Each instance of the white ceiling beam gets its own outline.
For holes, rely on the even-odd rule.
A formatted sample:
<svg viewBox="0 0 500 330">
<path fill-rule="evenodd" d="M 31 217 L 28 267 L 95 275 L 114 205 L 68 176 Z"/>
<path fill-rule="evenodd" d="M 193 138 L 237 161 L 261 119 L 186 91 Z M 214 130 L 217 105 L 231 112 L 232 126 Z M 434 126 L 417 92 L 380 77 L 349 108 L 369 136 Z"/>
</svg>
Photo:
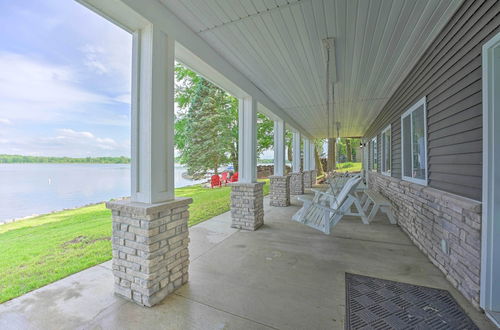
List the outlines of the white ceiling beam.
<svg viewBox="0 0 500 330">
<path fill-rule="evenodd" d="M 165 6 L 157 0 L 75 0 L 128 31 L 132 32 L 144 26 L 146 21 L 153 24 L 177 41 L 176 56 L 182 62 L 194 69 L 206 78 L 239 97 L 251 96 L 266 109 L 283 120 L 290 126 L 306 137 L 311 138 L 313 136 L 293 119 L 256 85 L 218 53 L 203 39 L 192 30 Z"/>
</svg>

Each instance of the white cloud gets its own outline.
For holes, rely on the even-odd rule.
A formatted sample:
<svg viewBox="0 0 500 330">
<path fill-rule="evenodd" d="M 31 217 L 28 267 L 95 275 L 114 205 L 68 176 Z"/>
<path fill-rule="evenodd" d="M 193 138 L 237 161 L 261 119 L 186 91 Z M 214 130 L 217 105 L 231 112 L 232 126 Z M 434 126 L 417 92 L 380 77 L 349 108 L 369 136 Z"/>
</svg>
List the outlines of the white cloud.
<svg viewBox="0 0 500 330">
<path fill-rule="evenodd" d="M 131 93 L 129 93 L 125 94 L 119 95 L 114 98 L 115 101 L 127 104 L 131 104 Z"/>
<path fill-rule="evenodd" d="M 113 91 L 122 93 L 116 96 L 119 98 L 130 93 L 131 85 L 131 76 L 132 68 L 131 57 L 132 45 L 130 33 L 117 33 L 116 27 L 109 24 L 107 27 L 99 31 L 99 38 L 92 38 L 92 43 L 85 43 L 80 49 L 84 56 L 84 65 L 93 72 L 97 74 L 109 78 L 105 81 L 110 83 Z M 131 103 L 129 97 L 124 103 Z"/>
<path fill-rule="evenodd" d="M 56 136 L 39 138 L 24 137 L 13 140 L 4 139 L 0 139 L 0 153 L 12 154 L 19 153 L 21 150 L 23 154 L 32 155 L 57 156 L 82 157 L 89 156 L 126 156 L 130 155 L 130 143 L 128 140 L 119 142 L 114 139 L 107 137 L 100 137 L 88 131 L 78 131 L 68 128 L 58 129 Z"/>
<path fill-rule="evenodd" d="M 77 80 L 75 73 L 71 68 L 44 63 L 22 55 L 0 52 L 0 114 L 2 118 L 44 121 L 66 116 L 70 111 L 81 112 L 84 105 L 94 103 L 110 103 L 110 99 L 104 96 L 89 92 L 80 87 L 76 84 Z"/>
<path fill-rule="evenodd" d="M 12 125 L 12 121 L 6 118 L 0 118 L 0 125 Z"/>
<path fill-rule="evenodd" d="M 75 147 L 81 150 L 84 149 L 97 151 L 102 150 L 122 152 L 126 151 L 127 145 L 121 145 L 111 138 L 105 137 L 104 138 L 96 136 L 90 132 L 82 131 L 77 131 L 67 128 L 57 130 L 59 134 L 55 137 L 46 139 L 44 142 L 53 143 L 57 145 L 63 146 L 65 150 Z"/>
</svg>

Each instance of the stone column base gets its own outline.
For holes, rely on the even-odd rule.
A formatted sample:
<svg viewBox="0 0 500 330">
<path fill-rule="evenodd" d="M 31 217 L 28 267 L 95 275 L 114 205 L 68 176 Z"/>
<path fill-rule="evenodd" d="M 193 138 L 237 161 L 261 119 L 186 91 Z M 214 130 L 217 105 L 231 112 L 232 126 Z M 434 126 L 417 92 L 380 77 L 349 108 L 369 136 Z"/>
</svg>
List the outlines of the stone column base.
<svg viewBox="0 0 500 330">
<path fill-rule="evenodd" d="M 312 171 L 304 171 L 303 174 L 303 181 L 304 189 L 313 187 L 312 186 L 312 176 L 311 178 Z"/>
<path fill-rule="evenodd" d="M 248 183 L 243 183 L 237 182 L 229 184 L 232 186 L 231 197 L 231 209 L 232 223 L 231 227 L 246 230 L 254 231 L 264 224 L 263 192 L 264 182 Z"/>
<path fill-rule="evenodd" d="M 290 205 L 290 178 L 289 174 L 284 176 L 269 176 L 270 182 L 270 205 L 278 207 L 285 207 Z"/>
<path fill-rule="evenodd" d="M 113 226 L 112 242 L 113 254 L 113 272 L 115 279 L 115 294 L 141 305 L 150 307 L 158 303 L 168 295 L 188 281 L 189 251 L 188 220 L 189 216 L 188 205 L 192 202 L 192 198 L 178 198 L 174 200 L 162 203 L 150 204 L 133 202 L 126 200 L 106 203 L 106 207 L 112 210 Z"/>
<path fill-rule="evenodd" d="M 313 186 L 317 184 L 317 170 L 312 170 L 311 173 L 311 182 Z"/>
<path fill-rule="evenodd" d="M 304 191 L 303 172 L 294 172 L 290 174 L 291 178 L 290 179 L 290 194 L 293 195 L 304 195 Z"/>
</svg>

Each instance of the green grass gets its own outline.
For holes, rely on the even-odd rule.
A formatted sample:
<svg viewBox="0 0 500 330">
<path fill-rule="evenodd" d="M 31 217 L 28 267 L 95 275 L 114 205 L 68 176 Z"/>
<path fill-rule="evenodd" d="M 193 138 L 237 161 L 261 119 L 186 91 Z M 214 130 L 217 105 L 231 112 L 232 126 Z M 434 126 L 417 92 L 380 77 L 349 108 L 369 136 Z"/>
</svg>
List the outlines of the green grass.
<svg viewBox="0 0 500 330">
<path fill-rule="evenodd" d="M 105 208 L 104 203 L 71 210 L 67 210 L 39 216 L 29 219 L 0 226 L 0 303 L 11 299 L 82 270 L 111 259 L 111 212 Z M 209 189 L 196 185 L 176 189 L 176 197 L 188 196 L 193 198 L 193 202 L 190 206 L 189 227 L 230 210 L 230 187 Z M 264 195 L 269 192 L 268 179 L 264 188 Z"/>
<path fill-rule="evenodd" d="M 361 171 L 362 167 L 362 163 L 360 162 L 346 162 L 344 163 L 339 163 L 338 162 L 336 171 L 339 172 L 357 172 Z"/>
</svg>

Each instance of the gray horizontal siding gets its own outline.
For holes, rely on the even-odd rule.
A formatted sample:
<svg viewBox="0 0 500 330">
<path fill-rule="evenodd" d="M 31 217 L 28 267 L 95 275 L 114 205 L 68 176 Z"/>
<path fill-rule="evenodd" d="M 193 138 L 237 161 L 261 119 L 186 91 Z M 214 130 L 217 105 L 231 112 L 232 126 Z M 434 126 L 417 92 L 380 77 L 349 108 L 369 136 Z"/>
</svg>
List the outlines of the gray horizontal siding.
<svg viewBox="0 0 500 330">
<path fill-rule="evenodd" d="M 416 65 L 391 97 L 364 136 L 371 137 L 378 133 L 390 123 L 392 124 L 392 151 L 393 177 L 401 178 L 401 154 L 400 115 L 425 95 L 427 99 L 428 152 L 429 186 L 481 201 L 482 146 L 482 45 L 500 31 L 500 1 L 492 0 L 466 0 L 433 42 Z"/>
</svg>

